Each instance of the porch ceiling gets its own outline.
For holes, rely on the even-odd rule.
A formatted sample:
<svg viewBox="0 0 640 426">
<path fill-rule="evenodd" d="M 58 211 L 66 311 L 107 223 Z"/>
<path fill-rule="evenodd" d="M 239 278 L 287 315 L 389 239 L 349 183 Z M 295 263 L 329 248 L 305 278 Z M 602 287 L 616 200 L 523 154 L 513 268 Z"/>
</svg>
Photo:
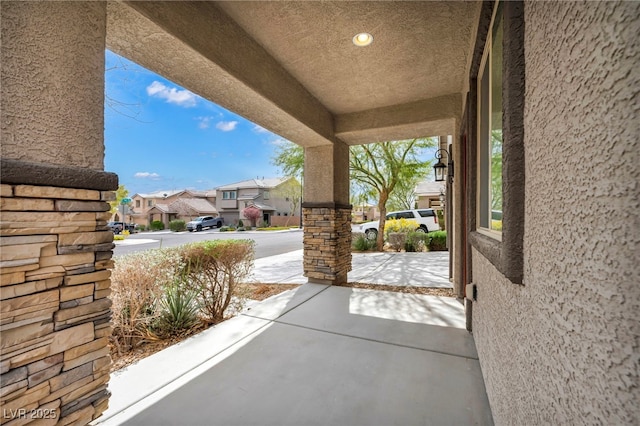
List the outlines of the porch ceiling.
<svg viewBox="0 0 640 426">
<path fill-rule="evenodd" d="M 305 146 L 322 145 L 339 139 L 349 144 L 454 133 L 461 110 L 481 2 L 441 2 L 427 1 L 405 2 L 246 2 L 184 2 L 140 2 L 110 3 L 107 42 L 109 48 L 284 137 Z M 369 47 L 356 47 L 352 42 L 353 35 L 363 31 L 371 33 L 375 39 Z"/>
</svg>

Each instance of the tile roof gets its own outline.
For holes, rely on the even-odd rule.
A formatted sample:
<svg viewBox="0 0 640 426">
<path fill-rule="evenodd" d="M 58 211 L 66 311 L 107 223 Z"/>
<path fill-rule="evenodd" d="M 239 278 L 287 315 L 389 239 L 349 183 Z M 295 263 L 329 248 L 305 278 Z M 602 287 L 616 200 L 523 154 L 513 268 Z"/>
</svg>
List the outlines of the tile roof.
<svg viewBox="0 0 640 426">
<path fill-rule="evenodd" d="M 149 198 L 155 199 L 162 198 L 170 197 L 181 193 L 187 192 L 186 188 L 181 190 L 164 190 L 158 191 L 151 193 L 137 193 L 132 197 L 139 196 L 146 199 Z"/>
<path fill-rule="evenodd" d="M 424 195 L 422 196 L 433 195 L 439 195 L 441 191 L 445 191 L 446 186 L 444 182 L 423 181 L 417 184 L 415 192 L 417 196 Z"/>
<path fill-rule="evenodd" d="M 278 186 L 289 179 L 291 179 L 287 177 L 283 178 L 251 179 L 234 183 L 229 184 L 216 188 L 217 191 L 224 190 L 246 189 L 249 188 L 266 188 L 264 189 L 274 188 Z"/>
<path fill-rule="evenodd" d="M 199 214 L 202 213 L 210 213 L 214 214 L 218 212 L 214 205 L 208 201 L 204 199 L 194 198 L 183 198 L 176 201 L 169 206 L 175 210 L 179 210 L 180 206 L 186 206 Z"/>
</svg>

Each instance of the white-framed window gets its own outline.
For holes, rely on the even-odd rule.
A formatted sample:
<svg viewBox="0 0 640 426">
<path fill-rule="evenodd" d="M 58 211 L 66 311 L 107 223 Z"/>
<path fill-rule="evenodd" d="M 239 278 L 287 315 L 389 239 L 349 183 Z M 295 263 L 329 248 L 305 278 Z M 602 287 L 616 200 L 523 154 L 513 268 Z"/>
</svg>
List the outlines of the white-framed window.
<svg viewBox="0 0 640 426">
<path fill-rule="evenodd" d="M 502 235 L 502 179 L 503 121 L 502 84 L 503 60 L 503 2 L 498 2 L 495 8 L 486 43 L 478 77 L 478 151 L 477 226 L 479 230 L 495 238 L 500 240 Z"/>
<path fill-rule="evenodd" d="M 153 207 L 154 203 L 153 204 L 153 200 L 147 200 L 147 206 L 149 207 Z"/>
<path fill-rule="evenodd" d="M 235 200 L 237 196 L 237 192 L 235 191 L 223 191 L 223 199 L 226 200 Z"/>
<path fill-rule="evenodd" d="M 270 198 L 270 192 L 268 191 L 264 191 L 263 194 L 263 199 L 265 200 L 269 200 Z"/>
<path fill-rule="evenodd" d="M 140 204 L 141 204 L 140 200 L 135 200 L 135 204 L 136 208 L 140 208 Z"/>
</svg>

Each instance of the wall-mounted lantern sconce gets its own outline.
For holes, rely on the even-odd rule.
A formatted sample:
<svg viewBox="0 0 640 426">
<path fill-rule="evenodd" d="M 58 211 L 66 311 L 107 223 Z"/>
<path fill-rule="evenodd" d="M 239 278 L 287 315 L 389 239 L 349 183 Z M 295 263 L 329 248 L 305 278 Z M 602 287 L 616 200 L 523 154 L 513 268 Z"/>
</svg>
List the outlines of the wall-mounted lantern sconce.
<svg viewBox="0 0 640 426">
<path fill-rule="evenodd" d="M 443 208 L 445 204 L 446 197 L 443 191 L 444 190 L 441 190 L 439 196 L 439 197 L 440 204 Z"/>
<path fill-rule="evenodd" d="M 435 174 L 435 181 L 437 182 L 444 181 L 446 176 L 453 180 L 454 167 L 452 158 L 449 152 L 445 149 L 438 149 L 435 154 L 435 158 L 439 161 L 433 166 Z M 448 163 L 445 165 L 441 160 L 443 156 L 443 151 L 447 156 Z M 446 173 L 448 170 L 448 176 Z"/>
</svg>

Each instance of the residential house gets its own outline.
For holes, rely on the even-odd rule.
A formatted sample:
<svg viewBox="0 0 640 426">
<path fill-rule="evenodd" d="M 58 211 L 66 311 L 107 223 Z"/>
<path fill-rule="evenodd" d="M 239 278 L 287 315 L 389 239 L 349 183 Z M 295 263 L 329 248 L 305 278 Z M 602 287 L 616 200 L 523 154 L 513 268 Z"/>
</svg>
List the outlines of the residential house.
<svg viewBox="0 0 640 426">
<path fill-rule="evenodd" d="M 216 216 L 218 212 L 215 207 L 216 191 L 198 191 L 184 190 L 158 191 L 146 194 L 140 193 L 135 194 L 132 198 L 132 211 L 131 218 L 133 222 L 142 225 L 148 226 L 154 221 L 159 221 L 163 222 L 166 228 L 172 220 L 179 219 L 188 221 L 202 215 L 212 215 Z"/>
<path fill-rule="evenodd" d="M 422 181 L 416 187 L 415 192 L 417 208 L 424 209 L 424 208 L 441 209 L 442 205 L 440 198 L 445 195 L 446 187 L 445 182 Z"/>
<path fill-rule="evenodd" d="M 261 222 L 273 225 L 298 224 L 300 216 L 298 212 L 292 212 L 292 199 L 298 194 L 287 194 L 282 191 L 284 184 L 290 181 L 298 182 L 293 178 L 256 178 L 233 183 L 216 188 L 217 193 L 216 206 L 219 214 L 224 218 L 226 223 L 231 224 L 236 223 L 240 220 L 246 221 L 247 219 L 242 212 L 246 207 L 253 206 L 262 211 Z"/>
<path fill-rule="evenodd" d="M 471 1 L 355 2 L 54 2 L 2 1 L 1 161 L 3 330 L 2 335 L 2 374 L 12 379 L 5 405 L 30 411 L 59 406 L 60 423 L 87 424 L 108 407 L 109 273 L 113 234 L 105 228 L 112 192 L 118 188 L 118 176 L 104 170 L 104 56 L 107 48 L 304 147 L 304 273 L 312 283 L 342 284 L 351 268 L 351 206 L 349 200 L 349 145 L 440 135 L 441 147 L 451 154 L 446 196 L 452 277 L 456 295 L 464 302 L 495 424 L 640 424 L 639 348 L 640 270 L 640 105 L 640 2 L 615 0 L 603 2 Z M 253 202 L 278 209 L 257 190 L 235 186 L 218 193 L 217 210 L 240 214 L 242 202 Z M 87 361 L 70 371 L 46 369 L 47 382 L 32 381 L 42 366 L 71 352 L 85 354 L 70 361 Z M 356 27 L 373 32 L 370 46 L 357 45 Z M 502 228 L 492 227 L 491 210 L 502 210 Z M 88 287 L 90 293 L 70 296 L 69 287 Z M 462 399 L 451 399 L 460 410 L 472 410 Z M 458 374 L 469 374 L 463 359 Z"/>
<path fill-rule="evenodd" d="M 376 220 L 380 218 L 380 214 L 378 209 L 376 205 L 365 203 L 363 204 L 354 204 L 353 207 L 352 219 L 354 223 L 359 223 Z"/>
</svg>

